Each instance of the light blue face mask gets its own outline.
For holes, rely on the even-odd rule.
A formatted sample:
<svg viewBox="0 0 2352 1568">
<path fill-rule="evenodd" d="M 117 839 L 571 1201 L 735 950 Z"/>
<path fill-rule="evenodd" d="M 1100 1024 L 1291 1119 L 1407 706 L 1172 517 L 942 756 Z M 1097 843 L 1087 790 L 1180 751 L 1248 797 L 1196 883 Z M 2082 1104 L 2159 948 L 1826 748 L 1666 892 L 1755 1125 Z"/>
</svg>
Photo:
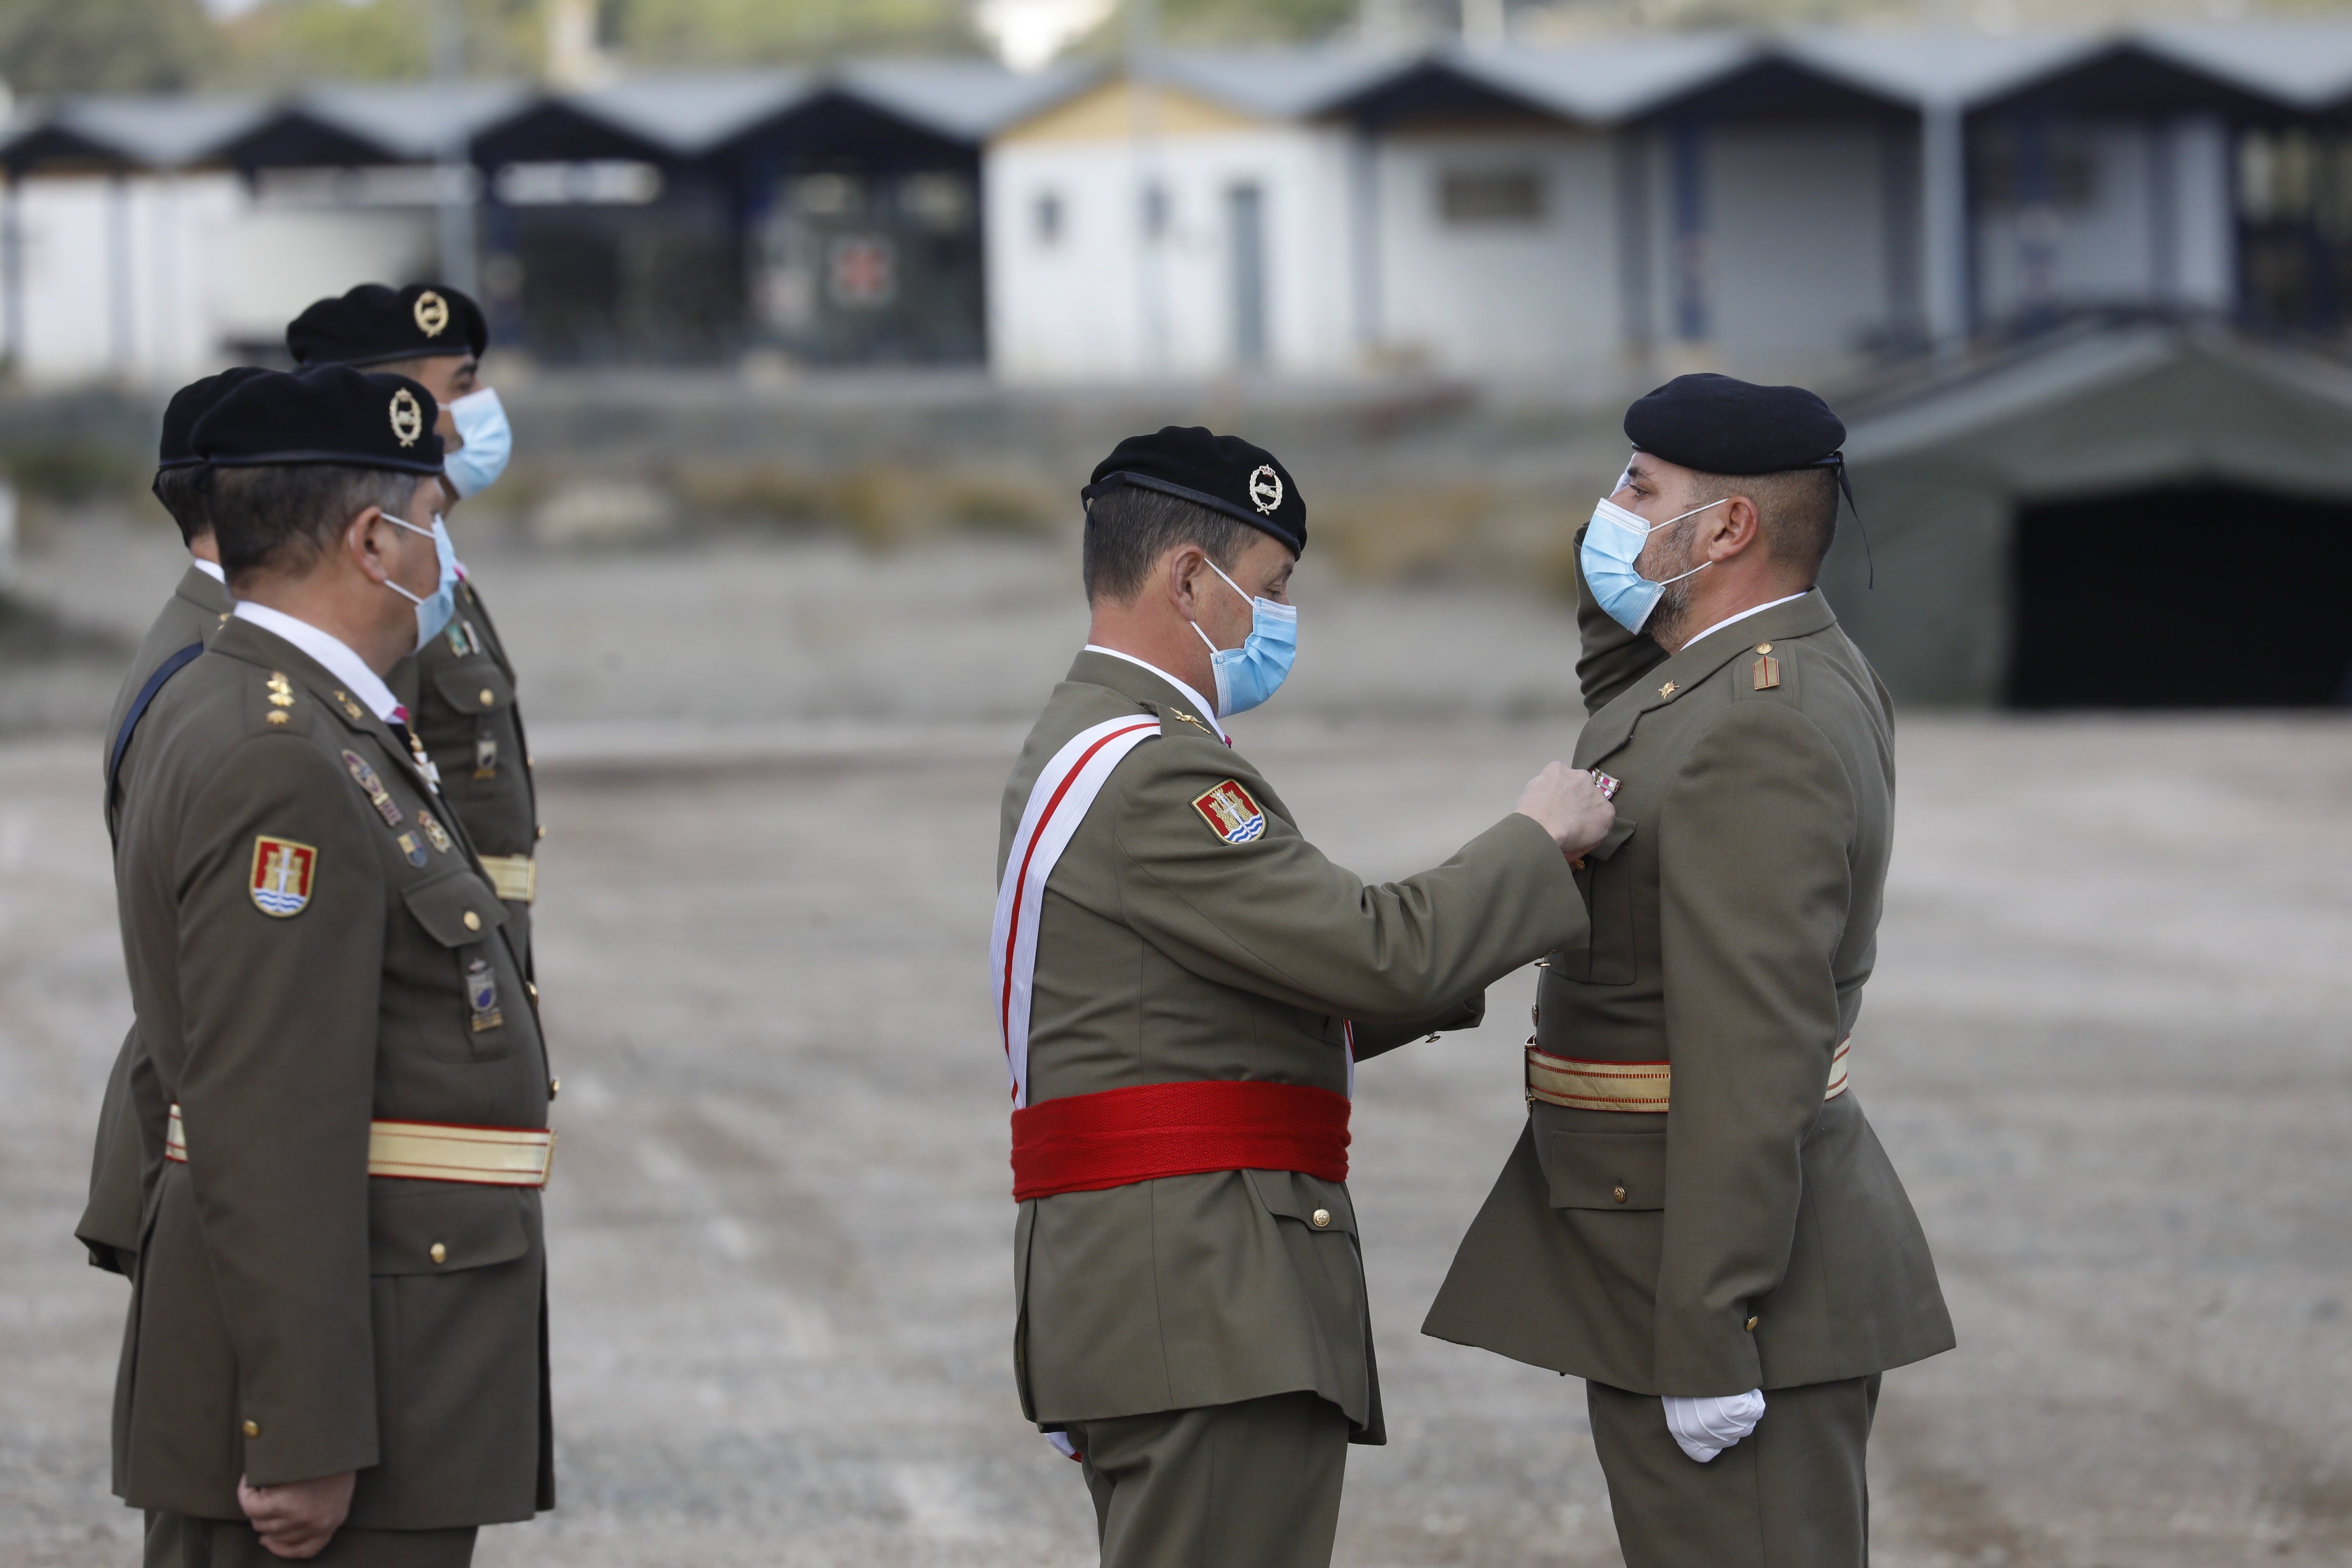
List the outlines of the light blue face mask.
<svg viewBox="0 0 2352 1568">
<path fill-rule="evenodd" d="M 488 488 L 500 477 L 510 458 L 512 443 L 511 428 L 496 390 L 485 387 L 446 405 L 464 446 L 446 457 L 443 473 L 460 498 L 471 497 Z"/>
<path fill-rule="evenodd" d="M 447 626 L 455 612 L 454 589 L 460 577 L 459 564 L 443 519 L 436 512 L 430 531 L 384 512 L 384 520 L 404 530 L 434 539 L 440 574 L 436 592 L 421 598 L 388 578 L 385 585 L 413 604 L 418 628 L 414 652 L 419 652 Z"/>
<path fill-rule="evenodd" d="M 1195 632 L 1212 650 L 1219 718 L 1250 710 L 1268 700 L 1286 679 L 1296 657 L 1298 616 L 1295 606 L 1247 595 L 1211 561 L 1211 569 L 1238 594 L 1250 600 L 1253 607 L 1253 628 L 1242 647 L 1219 650 L 1195 623 Z"/>
<path fill-rule="evenodd" d="M 1715 500 L 1652 527 L 1644 519 L 1604 497 L 1596 504 L 1580 551 L 1580 563 L 1586 579 L 1601 608 L 1629 631 L 1640 633 L 1659 601 L 1665 587 L 1713 564 L 1709 561 L 1663 582 L 1643 578 L 1636 565 L 1648 535 L 1722 503 Z"/>
</svg>

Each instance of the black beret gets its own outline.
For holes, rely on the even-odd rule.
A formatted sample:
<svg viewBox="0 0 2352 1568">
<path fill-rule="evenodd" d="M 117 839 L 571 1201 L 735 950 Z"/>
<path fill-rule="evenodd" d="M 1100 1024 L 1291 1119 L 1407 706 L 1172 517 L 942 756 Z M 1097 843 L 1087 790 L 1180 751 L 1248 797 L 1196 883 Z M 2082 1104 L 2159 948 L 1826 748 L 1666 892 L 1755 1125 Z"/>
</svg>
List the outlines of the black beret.
<svg viewBox="0 0 2352 1568">
<path fill-rule="evenodd" d="M 1713 373 L 1681 375 L 1631 404 L 1623 418 L 1624 433 L 1637 449 L 1683 467 L 1714 474 L 1746 476 L 1839 465 L 1846 427 L 1817 394 L 1797 386 L 1760 386 Z"/>
<path fill-rule="evenodd" d="M 481 355 L 488 344 L 487 322 L 478 304 L 465 293 L 438 284 L 412 284 L 396 290 L 382 284 L 361 284 L 340 297 L 316 300 L 289 325 L 287 345 L 299 366 L 332 363 L 360 366 L 434 355 Z"/>
<path fill-rule="evenodd" d="M 425 475 L 440 473 L 444 445 L 434 427 L 439 415 L 436 400 L 426 389 L 403 375 L 370 373 L 331 363 L 293 374 L 266 371 L 243 382 L 198 421 L 190 439 L 200 458 L 216 468 L 332 463 Z"/>
<path fill-rule="evenodd" d="M 1127 437 L 1096 468 L 1081 496 L 1087 500 L 1122 483 L 1185 498 L 1256 528 L 1286 544 L 1296 553 L 1303 553 L 1307 534 L 1305 504 L 1291 476 L 1269 452 L 1236 437 L 1214 435 L 1205 428 L 1169 426 L 1153 435 Z"/>
<path fill-rule="evenodd" d="M 266 373 L 258 367 L 241 365 L 192 383 L 175 392 L 168 403 L 162 423 L 158 467 L 162 471 L 202 464 L 191 442 L 192 433 L 199 419 L 243 381 Z"/>
</svg>

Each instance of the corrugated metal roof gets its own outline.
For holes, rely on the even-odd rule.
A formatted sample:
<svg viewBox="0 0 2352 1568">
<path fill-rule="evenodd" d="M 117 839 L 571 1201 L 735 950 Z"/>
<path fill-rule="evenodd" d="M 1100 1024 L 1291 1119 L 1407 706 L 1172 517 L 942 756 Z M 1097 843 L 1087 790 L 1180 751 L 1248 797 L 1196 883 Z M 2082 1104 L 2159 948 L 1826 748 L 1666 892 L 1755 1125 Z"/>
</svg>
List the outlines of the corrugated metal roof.
<svg viewBox="0 0 2352 1568">
<path fill-rule="evenodd" d="M 884 59 L 845 63 L 831 74 L 833 86 L 871 105 L 956 140 L 976 143 L 1001 128 L 1036 113 L 1100 79 L 1097 68 L 1071 62 L 1030 73 L 1015 72 L 989 60 L 977 58 Z"/>
<path fill-rule="evenodd" d="M 1780 57 L 1858 88 L 1919 106 L 1966 108 L 2089 61 L 2115 47 L 2116 39 L 2078 33 L 2024 33 L 2004 36 L 1963 32 L 1823 32 L 1793 35 L 1772 47 Z"/>
<path fill-rule="evenodd" d="M 602 121 L 678 158 L 691 158 L 708 152 L 751 126 L 808 99 L 817 89 L 817 78 L 803 69 L 666 74 L 629 77 L 603 87 L 553 97 L 547 100 Z"/>
<path fill-rule="evenodd" d="M 303 90 L 285 106 L 381 150 L 387 162 L 427 162 L 436 157 L 453 133 L 468 139 L 491 123 L 513 112 L 530 98 L 529 89 L 518 84 L 499 82 L 404 83 L 336 84 Z"/>
<path fill-rule="evenodd" d="M 262 101 L 249 98 L 110 97 L 68 99 L 45 112 L 27 117 L 12 129 L 5 150 L 48 130 L 76 137 L 131 164 L 158 169 L 179 168 L 203 161 L 221 144 L 263 119 L 268 110 Z"/>
<path fill-rule="evenodd" d="M 1166 51 L 1156 58 L 1157 67 L 1167 82 L 1253 116 L 1274 120 L 1302 119 L 1318 114 L 1349 95 L 1412 63 L 1409 58 L 1389 52 L 1350 47 L 1313 47 L 1235 51 Z"/>
<path fill-rule="evenodd" d="M 2130 36 L 2154 53 L 2295 109 L 2315 110 L 2336 105 L 2352 95 L 2352 27 L 2341 24 L 2263 22 L 2248 24 L 2149 26 Z"/>
<path fill-rule="evenodd" d="M 1756 41 L 1739 34 L 1638 35 L 1564 47 L 1491 47 L 1452 48 L 1435 57 L 1444 64 L 1493 89 L 1581 123 L 1606 125 L 1632 119 L 1739 69 L 1761 56 Z"/>
</svg>

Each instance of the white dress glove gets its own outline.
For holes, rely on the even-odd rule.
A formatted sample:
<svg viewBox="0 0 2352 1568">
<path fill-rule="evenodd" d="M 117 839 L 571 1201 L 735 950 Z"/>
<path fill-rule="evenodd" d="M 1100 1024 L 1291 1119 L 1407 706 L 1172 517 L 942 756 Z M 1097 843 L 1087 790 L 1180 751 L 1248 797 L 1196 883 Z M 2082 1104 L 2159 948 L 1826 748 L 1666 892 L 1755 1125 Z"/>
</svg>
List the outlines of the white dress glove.
<svg viewBox="0 0 2352 1568">
<path fill-rule="evenodd" d="M 1665 1422 L 1676 1444 L 1692 1459 L 1704 1465 L 1752 1433 L 1765 1410 L 1767 1402 L 1759 1390 L 1733 1396 L 1664 1397 Z"/>
</svg>

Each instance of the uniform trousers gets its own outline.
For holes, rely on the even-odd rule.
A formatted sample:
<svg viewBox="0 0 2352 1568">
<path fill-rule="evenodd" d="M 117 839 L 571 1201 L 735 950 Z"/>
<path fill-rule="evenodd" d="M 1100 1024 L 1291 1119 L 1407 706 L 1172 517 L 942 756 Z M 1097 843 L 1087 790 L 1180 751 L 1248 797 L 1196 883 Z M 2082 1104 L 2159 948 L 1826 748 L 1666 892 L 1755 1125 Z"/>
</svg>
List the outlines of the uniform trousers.
<svg viewBox="0 0 2352 1568">
<path fill-rule="evenodd" d="M 289 1561 L 270 1553 L 249 1523 L 152 1511 L 146 1515 L 144 1568 L 285 1568 Z M 478 1531 L 476 1527 L 418 1531 L 339 1529 L 318 1555 L 303 1561 L 313 1568 L 469 1568 Z"/>
<path fill-rule="evenodd" d="M 1324 1568 L 1332 1554 L 1350 1426 L 1340 1408 L 1312 1394 L 1299 1392 L 1218 1405 L 1070 1424 L 1067 1434 L 1084 1456 L 1083 1471 L 1097 1512 L 1102 1568 Z"/>
<path fill-rule="evenodd" d="M 1627 1568 L 1865 1568 L 1868 1557 L 1868 1502 L 1864 1454 L 1882 1379 L 1872 1376 L 1767 1391 L 1765 1413 L 1751 1436 L 1701 1465 L 1679 1449 L 1665 1425 L 1663 1400 L 1596 1383 L 1587 1384 L 1591 1426 Z"/>
</svg>

